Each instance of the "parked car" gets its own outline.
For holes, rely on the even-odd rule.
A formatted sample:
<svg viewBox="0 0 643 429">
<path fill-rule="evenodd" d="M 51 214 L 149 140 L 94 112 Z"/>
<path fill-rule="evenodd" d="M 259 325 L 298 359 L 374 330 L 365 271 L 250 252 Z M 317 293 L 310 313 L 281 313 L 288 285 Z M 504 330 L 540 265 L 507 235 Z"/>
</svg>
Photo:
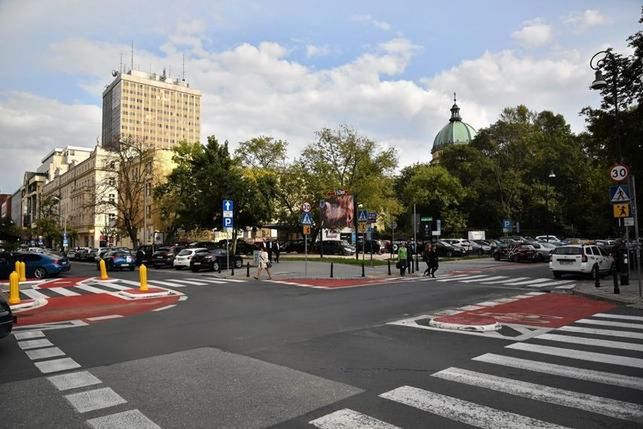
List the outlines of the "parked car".
<svg viewBox="0 0 643 429">
<path fill-rule="evenodd" d="M 576 244 L 557 247 L 552 253 L 550 259 L 549 266 L 555 278 L 561 278 L 562 274 L 566 273 L 587 274 L 594 276 L 597 274 L 608 274 L 615 270 L 615 265 L 614 258 L 605 250 L 594 244 Z"/>
<path fill-rule="evenodd" d="M 209 249 L 203 248 L 187 248 L 180 251 L 173 261 L 173 265 L 175 269 L 179 270 L 185 268 L 190 268 L 190 262 L 193 256 L 198 253 L 207 253 Z"/>
<path fill-rule="evenodd" d="M 363 241 L 364 240 L 358 240 L 358 242 L 356 248 L 361 251 L 362 251 L 364 248 L 366 253 L 372 253 L 376 254 L 380 253 L 381 249 L 381 245 L 379 241 L 375 240 L 366 240 L 365 245 Z"/>
<path fill-rule="evenodd" d="M 228 269 L 228 258 L 230 261 L 230 265 L 234 264 L 234 268 L 241 268 L 243 265 L 243 258 L 239 255 L 230 255 L 229 258 L 225 249 L 210 249 L 206 252 L 195 253 L 190 260 L 190 268 L 194 273 L 202 269 L 207 269 L 217 271 L 220 269 Z"/>
<path fill-rule="evenodd" d="M 305 246 L 304 240 L 291 240 L 282 244 L 281 251 L 287 253 L 304 253 Z M 308 240 L 309 251 L 311 246 L 311 241 Z"/>
<path fill-rule="evenodd" d="M 437 250 L 438 256 L 445 257 L 455 257 L 466 256 L 466 252 L 463 248 L 454 246 L 447 242 L 442 240 L 440 240 L 435 243 Z"/>
<path fill-rule="evenodd" d="M 314 251 L 318 253 L 322 251 L 324 255 L 343 255 L 348 256 L 356 254 L 356 248 L 346 241 L 344 240 L 324 240 L 320 242 L 316 242 L 314 247 Z"/>
<path fill-rule="evenodd" d="M 561 240 L 557 237 L 553 235 L 539 235 L 541 236 L 537 236 L 534 238 L 538 241 L 551 242 L 561 242 Z"/>
<path fill-rule="evenodd" d="M 122 270 L 127 269 L 130 271 L 134 271 L 136 265 L 134 258 L 129 251 L 121 250 L 113 250 L 105 253 L 102 258 L 105 262 L 107 271 Z M 100 269 L 100 262 L 97 263 L 97 268 Z"/>
<path fill-rule="evenodd" d="M 178 246 L 174 246 L 162 247 L 158 247 L 152 256 L 152 263 L 155 268 L 168 267 L 172 267 L 174 260 L 176 256 L 183 248 L 182 246 Z"/>
<path fill-rule="evenodd" d="M 7 336 L 12 332 L 13 325 L 17 323 L 17 317 L 13 315 L 10 307 L 8 301 L 6 294 L 0 290 L 0 339 Z"/>
<path fill-rule="evenodd" d="M 203 248 L 210 249 L 221 248 L 221 247 L 217 242 L 211 241 L 200 241 L 198 242 L 193 242 L 188 245 L 188 247 L 195 248 Z"/>
<path fill-rule="evenodd" d="M 532 262 L 536 261 L 538 257 L 538 253 L 533 245 L 529 244 L 520 244 L 509 248 L 508 253 L 508 259 L 512 262 L 521 262 L 523 261 Z"/>
<path fill-rule="evenodd" d="M 19 260 L 25 262 L 26 277 L 41 279 L 48 277 L 53 277 L 58 275 L 62 272 L 70 271 L 71 265 L 67 257 L 51 252 L 49 253 L 16 253 L 13 260 Z"/>
<path fill-rule="evenodd" d="M 542 262 L 549 261 L 550 253 L 557 247 L 552 244 L 545 242 L 539 243 L 541 242 L 531 242 L 530 245 L 534 248 L 536 252 L 535 259 L 538 262 Z"/>
<path fill-rule="evenodd" d="M 467 254 L 472 252 L 473 249 L 471 244 L 468 240 L 462 239 L 443 239 L 442 241 L 446 242 L 456 247 L 459 247 L 463 249 Z"/>
<path fill-rule="evenodd" d="M 480 254 L 478 255 L 487 254 L 491 254 L 492 248 L 491 243 L 490 243 L 485 240 L 469 240 L 473 247 L 473 253 Z"/>
<path fill-rule="evenodd" d="M 139 265 L 144 264 L 147 266 L 152 264 L 152 259 L 154 250 L 154 246 L 150 245 L 142 245 L 138 247 L 135 256 L 135 260 L 136 266 L 141 266 Z"/>
</svg>

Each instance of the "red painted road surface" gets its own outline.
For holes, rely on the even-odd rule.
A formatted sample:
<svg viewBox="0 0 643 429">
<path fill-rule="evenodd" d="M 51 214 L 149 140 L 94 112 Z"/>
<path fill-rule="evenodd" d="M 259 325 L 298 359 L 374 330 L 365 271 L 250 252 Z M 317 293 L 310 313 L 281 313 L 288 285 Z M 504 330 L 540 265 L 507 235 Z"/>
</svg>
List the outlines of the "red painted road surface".
<svg viewBox="0 0 643 429">
<path fill-rule="evenodd" d="M 95 294 L 67 297 L 60 297 L 50 298 L 45 306 L 16 313 L 18 317 L 18 326 L 48 323 L 72 320 L 81 320 L 91 318 L 116 315 L 125 316 L 130 316 L 145 313 L 160 308 L 177 303 L 179 295 L 171 295 L 157 298 L 126 300 L 106 293 L 104 294 Z"/>
<path fill-rule="evenodd" d="M 605 312 L 617 306 L 613 304 L 574 295 L 544 294 L 499 305 L 458 313 L 459 318 L 469 316 L 474 320 L 482 316 L 494 318 L 498 322 L 502 324 L 514 324 L 535 326 L 547 328 L 558 328 L 570 324 L 577 320 L 588 317 L 596 313 Z"/>
<path fill-rule="evenodd" d="M 493 325 L 497 322 L 495 318 L 487 316 L 471 314 L 459 314 L 453 315 L 440 316 L 432 319 L 435 321 L 441 323 L 463 325 L 477 326 L 488 325 Z"/>
</svg>

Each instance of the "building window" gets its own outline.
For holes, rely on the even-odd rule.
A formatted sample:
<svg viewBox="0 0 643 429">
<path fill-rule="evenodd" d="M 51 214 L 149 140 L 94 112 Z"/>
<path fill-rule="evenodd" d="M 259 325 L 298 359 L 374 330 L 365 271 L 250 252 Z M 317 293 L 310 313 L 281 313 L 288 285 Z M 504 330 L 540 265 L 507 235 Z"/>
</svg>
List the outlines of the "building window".
<svg viewBox="0 0 643 429">
<path fill-rule="evenodd" d="M 114 203 L 115 201 L 115 194 L 109 194 L 108 198 L 110 203 Z"/>
</svg>

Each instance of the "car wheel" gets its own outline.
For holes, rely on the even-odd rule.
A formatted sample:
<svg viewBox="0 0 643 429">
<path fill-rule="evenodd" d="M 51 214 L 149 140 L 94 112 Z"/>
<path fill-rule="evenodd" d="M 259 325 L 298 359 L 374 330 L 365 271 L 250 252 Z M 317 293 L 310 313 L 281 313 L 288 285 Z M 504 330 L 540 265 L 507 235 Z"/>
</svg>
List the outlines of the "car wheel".
<svg viewBox="0 0 643 429">
<path fill-rule="evenodd" d="M 38 267 L 34 272 L 34 277 L 38 279 L 42 279 L 46 277 L 47 276 L 47 272 L 44 268 L 40 267 Z"/>
<path fill-rule="evenodd" d="M 243 261 L 240 259 L 237 260 L 236 259 L 234 263 L 235 267 L 236 268 L 242 268 L 243 264 Z"/>
<path fill-rule="evenodd" d="M 175 270 L 180 270 L 183 268 L 179 266 L 175 266 L 175 268 L 174 266 Z"/>
<path fill-rule="evenodd" d="M 510 257 L 510 261 L 516 263 L 514 262 L 518 262 L 518 258 L 517 255 L 513 255 Z"/>
<path fill-rule="evenodd" d="M 214 261 L 212 265 L 212 270 L 215 271 L 219 271 L 220 267 L 220 265 L 218 261 Z"/>
<path fill-rule="evenodd" d="M 536 259 L 538 263 L 539 262 L 544 262 L 544 256 L 542 254 L 538 254 Z"/>
<path fill-rule="evenodd" d="M 560 279 L 562 277 L 562 273 L 560 272 L 555 271 L 554 270 L 553 275 L 555 279 Z"/>
<path fill-rule="evenodd" d="M 499 261 L 500 259 L 500 254 L 498 253 L 494 253 L 493 256 L 494 260 Z"/>
</svg>

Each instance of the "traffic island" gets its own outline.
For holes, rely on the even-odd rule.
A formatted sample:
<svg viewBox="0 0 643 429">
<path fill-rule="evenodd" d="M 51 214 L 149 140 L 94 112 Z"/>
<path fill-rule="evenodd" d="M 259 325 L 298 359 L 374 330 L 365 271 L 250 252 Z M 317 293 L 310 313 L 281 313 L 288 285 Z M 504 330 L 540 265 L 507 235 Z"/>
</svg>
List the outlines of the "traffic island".
<svg viewBox="0 0 643 429">
<path fill-rule="evenodd" d="M 479 315 L 468 313 L 462 313 L 460 314 L 439 316 L 429 319 L 428 325 L 435 328 L 478 332 L 489 332 L 501 330 L 502 325 L 497 322 L 493 317 Z"/>
<path fill-rule="evenodd" d="M 138 288 L 132 288 L 121 291 L 117 293 L 131 299 L 139 299 L 154 298 L 166 296 L 170 295 L 173 292 L 167 289 L 150 287 L 146 291 L 142 291 Z"/>
<path fill-rule="evenodd" d="M 35 299 L 33 300 L 23 300 L 18 304 L 10 305 L 12 312 L 17 313 L 28 310 L 38 308 L 44 306 L 48 303 L 48 299 Z"/>
</svg>

